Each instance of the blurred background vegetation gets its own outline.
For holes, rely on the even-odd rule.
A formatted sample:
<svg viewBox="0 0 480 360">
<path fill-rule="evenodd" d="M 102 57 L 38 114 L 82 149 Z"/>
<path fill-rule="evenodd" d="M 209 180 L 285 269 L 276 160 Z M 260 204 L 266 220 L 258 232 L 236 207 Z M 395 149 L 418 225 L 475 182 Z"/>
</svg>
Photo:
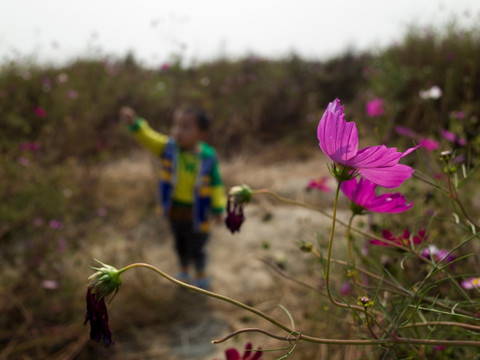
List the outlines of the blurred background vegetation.
<svg viewBox="0 0 480 360">
<path fill-rule="evenodd" d="M 422 135 L 441 140 L 440 129 L 446 129 L 469 141 L 473 157 L 480 149 L 479 125 L 480 103 L 480 29 L 460 30 L 453 25 L 442 32 L 412 28 L 401 42 L 370 53 L 348 52 L 327 61 L 304 60 L 294 55 L 279 61 L 251 56 L 237 60 L 221 59 L 188 67 L 183 66 L 180 58 L 157 69 L 142 68 L 131 54 L 123 59 L 81 58 L 61 66 L 39 66 L 29 61 L 0 64 L 0 269 L 0 314 L 0 359 L 74 358 L 78 352 L 70 340 L 87 334 L 87 329 L 77 325 L 83 321 L 83 299 L 89 259 L 81 258 L 90 238 L 125 209 L 105 206 L 97 197 L 100 169 L 110 161 L 124 157 L 137 145 L 117 120 L 118 109 L 124 105 L 131 105 L 158 130 L 168 132 L 172 112 L 180 103 L 191 102 L 202 105 L 214 118 L 210 140 L 225 161 L 243 154 L 262 153 L 269 145 L 277 150 L 271 160 L 307 159 L 316 142 L 316 127 L 327 104 L 338 96 L 347 107 L 347 120 L 356 121 L 363 135 L 403 146 L 410 140 L 398 136 L 394 129 L 399 125 L 407 127 Z M 383 98 L 386 114 L 381 119 L 367 116 L 364 104 L 375 98 Z M 437 85 L 443 92 L 439 98 L 422 99 L 418 93 Z M 147 211 L 155 206 L 153 200 L 145 205 Z"/>
</svg>

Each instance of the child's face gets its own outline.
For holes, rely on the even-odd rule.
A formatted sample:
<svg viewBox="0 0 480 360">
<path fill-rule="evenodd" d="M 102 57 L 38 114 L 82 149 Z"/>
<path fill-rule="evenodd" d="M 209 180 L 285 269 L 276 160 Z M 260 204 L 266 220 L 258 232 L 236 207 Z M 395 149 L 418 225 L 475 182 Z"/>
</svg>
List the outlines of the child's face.
<svg viewBox="0 0 480 360">
<path fill-rule="evenodd" d="M 171 135 L 176 141 L 179 147 L 183 149 L 190 150 L 194 150 L 198 142 L 199 141 L 203 140 L 205 133 L 198 128 L 197 120 L 193 114 L 182 111 L 178 109 L 174 114 L 173 121 L 171 129 Z"/>
</svg>

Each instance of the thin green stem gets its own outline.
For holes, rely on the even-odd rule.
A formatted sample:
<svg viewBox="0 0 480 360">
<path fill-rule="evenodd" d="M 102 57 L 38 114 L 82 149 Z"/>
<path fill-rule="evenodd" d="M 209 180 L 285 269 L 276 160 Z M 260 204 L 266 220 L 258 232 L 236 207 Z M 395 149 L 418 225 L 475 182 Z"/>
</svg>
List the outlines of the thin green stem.
<svg viewBox="0 0 480 360">
<path fill-rule="evenodd" d="M 465 346 L 480 347 L 480 341 L 462 340 L 421 339 L 400 337 L 384 339 L 342 339 L 320 338 L 308 336 L 303 334 L 293 337 L 280 337 L 270 333 L 261 329 L 250 328 L 240 329 L 220 339 L 211 341 L 216 344 L 226 341 L 239 334 L 247 332 L 259 332 L 272 337 L 278 340 L 288 341 L 288 342 L 301 340 L 313 343 L 323 344 L 346 345 L 361 345 L 365 346 L 372 345 L 389 345 L 402 344 L 413 345 L 411 344 L 432 346 L 436 345 L 457 346 Z"/>
<path fill-rule="evenodd" d="M 326 212 L 322 209 L 316 206 L 310 204 L 297 201 L 283 197 L 268 189 L 260 189 L 251 191 L 254 194 L 258 194 L 269 195 L 282 202 L 287 204 L 292 205 L 298 206 L 316 211 L 320 213 L 328 218 L 333 219 L 333 215 Z M 430 264 L 433 263 L 425 257 L 420 254 L 409 247 L 391 241 L 366 232 L 360 229 L 356 228 L 352 226 L 350 229 L 351 231 L 370 239 L 378 240 L 388 244 L 392 247 L 405 251 L 408 251 L 421 261 Z M 343 221 L 339 219 L 335 219 L 336 222 L 345 227 L 348 227 L 348 223 Z"/>
<path fill-rule="evenodd" d="M 337 207 L 340 188 L 341 183 L 339 180 L 337 187 L 334 200 L 332 219 L 332 222 L 330 238 L 328 246 L 325 275 L 325 282 L 327 294 L 331 302 L 336 305 L 338 304 L 333 298 L 331 293 L 329 281 L 330 271 L 331 256 L 333 244 L 334 235 L 335 231 L 336 219 Z"/>
<path fill-rule="evenodd" d="M 354 213 L 353 212 L 349 220 L 348 225 L 346 232 L 347 244 L 348 252 L 350 260 L 350 265 L 352 268 L 352 276 L 356 282 L 358 280 L 357 277 L 355 261 L 354 253 L 353 252 L 352 243 L 351 228 L 353 220 L 356 214 Z"/>
<path fill-rule="evenodd" d="M 374 332 L 371 326 L 371 322 L 370 317 L 368 313 L 367 307 L 364 307 L 365 320 L 365 324 L 367 327 L 370 333 L 374 339 L 378 339 L 378 338 Z"/>
<path fill-rule="evenodd" d="M 155 267 L 149 264 L 143 263 L 133 263 L 117 271 L 121 274 L 133 268 L 146 268 L 155 272 L 170 281 L 178 285 L 208 296 L 224 301 L 255 314 L 266 320 L 274 325 L 287 332 L 290 336 L 286 337 L 272 336 L 280 340 L 291 341 L 293 340 L 297 342 L 301 340 L 314 343 L 345 345 L 378 345 L 401 344 L 436 345 L 459 346 L 469 346 L 480 347 L 480 341 L 458 340 L 419 339 L 402 338 L 400 337 L 385 339 L 371 339 L 367 340 L 345 339 L 338 339 L 318 338 L 301 334 L 276 320 L 268 315 L 258 310 L 231 298 L 196 287 L 182 282 L 174 278 Z M 213 343 L 218 343 L 226 340 L 242 332 L 242 330 L 240 330 L 220 340 L 214 340 Z M 273 334 L 264 331 L 260 331 L 269 336 Z M 249 329 L 245 331 L 258 331 L 254 329 Z"/>
<path fill-rule="evenodd" d="M 119 270 L 119 274 L 134 268 L 146 268 L 151 270 L 177 285 L 187 288 L 194 291 L 229 303 L 243 309 L 255 314 L 266 320 L 281 329 L 291 334 L 300 335 L 296 331 L 287 326 L 261 311 L 249 306 L 229 297 L 222 295 L 206 290 L 197 287 L 180 281 L 174 278 L 152 265 L 145 263 L 135 263 L 127 266 Z"/>
</svg>

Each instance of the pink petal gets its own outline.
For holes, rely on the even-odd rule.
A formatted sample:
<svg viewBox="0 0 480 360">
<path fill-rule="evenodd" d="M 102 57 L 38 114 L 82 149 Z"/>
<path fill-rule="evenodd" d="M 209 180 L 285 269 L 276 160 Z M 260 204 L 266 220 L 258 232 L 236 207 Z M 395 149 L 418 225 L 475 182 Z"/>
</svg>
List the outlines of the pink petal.
<svg viewBox="0 0 480 360">
<path fill-rule="evenodd" d="M 362 206 L 365 207 L 369 205 L 375 198 L 375 192 L 376 184 L 373 183 L 363 178 L 360 178 L 356 191 L 356 200 L 357 204 Z"/>
<path fill-rule="evenodd" d="M 242 359 L 247 359 L 251 353 L 252 348 L 253 348 L 251 343 L 247 343 L 245 347 L 245 351 L 243 356 Z"/>
<path fill-rule="evenodd" d="M 402 164 L 398 164 L 392 167 L 380 168 L 357 168 L 358 173 L 367 179 L 383 187 L 388 188 L 395 188 L 399 186 L 407 179 L 411 177 L 414 170 L 410 167 Z"/>
<path fill-rule="evenodd" d="M 420 145 L 428 151 L 432 151 L 437 150 L 440 146 L 440 144 L 436 141 L 431 139 L 425 138 L 424 138 L 420 140 Z"/>
<path fill-rule="evenodd" d="M 395 237 L 393 233 L 388 230 L 384 229 L 386 230 L 382 230 L 382 237 L 383 237 L 388 240 L 392 241 L 395 240 Z"/>
<path fill-rule="evenodd" d="M 388 148 L 384 145 L 377 145 L 359 150 L 356 156 L 349 161 L 348 161 L 347 165 L 356 168 L 367 168 L 390 167 L 396 165 L 401 157 L 402 157 L 402 153 L 396 151 L 396 148 Z"/>
<path fill-rule="evenodd" d="M 410 138 L 414 138 L 417 136 L 415 132 L 412 130 L 406 127 L 401 126 L 397 126 L 396 125 L 395 130 L 397 133 L 397 134 L 405 136 Z"/>
<path fill-rule="evenodd" d="M 385 194 L 378 196 L 366 209 L 375 212 L 392 213 L 396 213 L 403 212 L 409 209 L 413 206 L 413 202 L 406 204 L 407 201 L 403 195 L 399 193 L 394 193 L 390 194 Z"/>
<path fill-rule="evenodd" d="M 238 351 L 236 349 L 233 348 L 225 350 L 226 360 L 240 360 L 240 355 Z"/>
<path fill-rule="evenodd" d="M 357 186 L 357 182 L 356 179 L 352 179 L 347 181 L 342 182 L 341 187 L 342 192 L 346 195 L 349 200 L 354 201 L 354 193 Z"/>
<path fill-rule="evenodd" d="M 321 120 L 317 129 L 317 135 L 320 147 L 327 157 L 328 157 L 334 162 L 342 164 L 355 156 L 358 150 L 358 134 L 356 126 L 354 122 L 346 122 L 344 118 L 343 107 L 339 105 L 338 99 L 333 103 L 329 104 Z"/>
</svg>

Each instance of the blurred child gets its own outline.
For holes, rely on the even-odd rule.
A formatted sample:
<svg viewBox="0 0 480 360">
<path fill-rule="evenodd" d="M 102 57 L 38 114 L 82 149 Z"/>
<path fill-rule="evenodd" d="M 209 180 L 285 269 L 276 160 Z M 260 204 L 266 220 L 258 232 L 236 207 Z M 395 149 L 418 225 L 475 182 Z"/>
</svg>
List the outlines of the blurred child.
<svg viewBox="0 0 480 360">
<path fill-rule="evenodd" d="M 129 128 L 143 146 L 150 150 L 153 154 L 160 157 L 161 163 L 159 186 L 160 204 L 164 214 L 169 220 L 175 240 L 175 247 L 180 263 L 180 272 L 177 277 L 181 281 L 190 282 L 189 266 L 193 264 L 197 274 L 192 284 L 205 289 L 209 287 L 209 280 L 205 275 L 206 259 L 205 246 L 209 237 L 210 219 L 212 214 L 218 224 L 222 221 L 221 217 L 226 205 L 226 199 L 225 190 L 221 180 L 215 150 L 204 142 L 210 126 L 210 118 L 199 108 L 189 105 L 180 107 L 174 112 L 170 136 L 162 134 L 152 129 L 145 119 L 138 117 L 133 108 L 123 107 L 120 111 L 120 120 L 129 124 Z"/>
</svg>

